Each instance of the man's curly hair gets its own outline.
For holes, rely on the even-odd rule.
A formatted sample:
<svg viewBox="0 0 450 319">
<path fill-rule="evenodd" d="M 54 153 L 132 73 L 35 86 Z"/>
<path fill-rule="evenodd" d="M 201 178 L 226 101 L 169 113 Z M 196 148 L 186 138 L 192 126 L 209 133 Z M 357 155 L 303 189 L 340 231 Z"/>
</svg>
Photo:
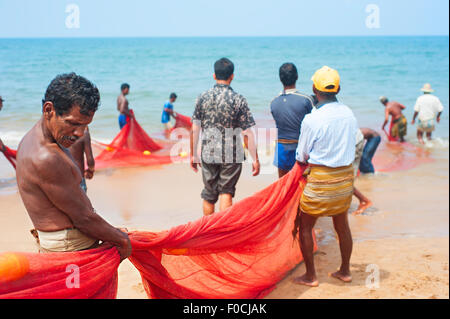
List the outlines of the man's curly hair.
<svg viewBox="0 0 450 319">
<path fill-rule="evenodd" d="M 87 116 L 97 111 L 100 100 L 100 96 L 98 88 L 91 82 L 85 78 L 72 72 L 67 74 L 60 74 L 53 79 L 47 88 L 45 95 L 45 97 L 42 102 L 43 104 L 48 101 L 53 103 L 57 115 L 60 116 L 69 112 L 73 106 L 80 106 L 80 113 Z"/>
</svg>

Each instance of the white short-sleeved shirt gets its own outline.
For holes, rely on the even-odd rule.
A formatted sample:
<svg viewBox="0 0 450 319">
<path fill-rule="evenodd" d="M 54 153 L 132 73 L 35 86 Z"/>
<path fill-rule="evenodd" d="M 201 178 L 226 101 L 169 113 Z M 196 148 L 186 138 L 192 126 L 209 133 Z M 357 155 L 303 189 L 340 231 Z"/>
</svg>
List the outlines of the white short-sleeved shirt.
<svg viewBox="0 0 450 319">
<path fill-rule="evenodd" d="M 414 111 L 418 113 L 418 119 L 421 121 L 427 121 L 435 118 L 438 113 L 443 111 L 443 106 L 439 99 L 435 96 L 431 94 L 423 94 L 422 96 L 418 97 L 416 103 L 414 107 Z"/>
<path fill-rule="evenodd" d="M 355 150 L 358 125 L 352 111 L 345 105 L 339 102 L 332 102 L 324 105 L 317 109 L 313 109 L 312 113 L 306 115 L 302 124 L 298 147 L 296 153 L 296 159 L 300 162 L 326 166 L 329 167 L 337 167 L 346 166 L 352 164 L 355 158 Z"/>
</svg>

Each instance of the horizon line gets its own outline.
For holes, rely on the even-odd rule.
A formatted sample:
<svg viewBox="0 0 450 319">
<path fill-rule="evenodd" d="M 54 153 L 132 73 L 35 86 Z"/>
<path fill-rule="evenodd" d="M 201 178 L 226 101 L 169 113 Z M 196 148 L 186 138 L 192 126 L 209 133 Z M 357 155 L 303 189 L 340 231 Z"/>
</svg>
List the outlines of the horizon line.
<svg viewBox="0 0 450 319">
<path fill-rule="evenodd" d="M 449 34 L 400 34 L 396 35 L 395 34 L 391 35 L 223 35 L 211 36 L 207 35 L 177 36 L 108 36 L 110 35 L 102 36 L 34 36 L 0 37 L 1 40 L 8 39 L 90 39 L 109 38 L 124 39 L 128 38 L 132 39 L 141 38 L 148 38 L 146 39 L 155 38 L 292 38 L 329 37 L 449 37 Z"/>
</svg>

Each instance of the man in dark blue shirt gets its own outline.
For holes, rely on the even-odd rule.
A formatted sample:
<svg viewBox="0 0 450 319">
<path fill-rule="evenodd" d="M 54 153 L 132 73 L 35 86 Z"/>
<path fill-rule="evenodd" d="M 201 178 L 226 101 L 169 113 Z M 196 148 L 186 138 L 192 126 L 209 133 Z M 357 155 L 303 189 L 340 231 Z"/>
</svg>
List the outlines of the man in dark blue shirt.
<svg viewBox="0 0 450 319">
<path fill-rule="evenodd" d="M 280 178 L 290 171 L 296 162 L 295 155 L 302 122 L 305 115 L 311 112 L 314 104 L 312 97 L 298 92 L 296 88 L 296 82 L 298 78 L 298 73 L 294 63 L 284 63 L 279 70 L 280 81 L 282 82 L 284 89 L 271 103 L 270 107 L 272 115 L 276 123 L 278 134 L 278 138 L 275 150 L 274 164 L 278 169 Z"/>
</svg>

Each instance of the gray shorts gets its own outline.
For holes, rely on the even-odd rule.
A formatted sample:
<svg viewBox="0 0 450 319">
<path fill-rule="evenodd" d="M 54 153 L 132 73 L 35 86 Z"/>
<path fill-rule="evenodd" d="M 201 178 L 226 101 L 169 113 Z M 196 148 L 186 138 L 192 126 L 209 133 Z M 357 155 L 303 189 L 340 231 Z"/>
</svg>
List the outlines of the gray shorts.
<svg viewBox="0 0 450 319">
<path fill-rule="evenodd" d="M 208 163 L 202 162 L 202 173 L 204 188 L 201 194 L 201 198 L 211 203 L 216 203 L 220 194 L 230 194 L 234 197 L 237 182 L 238 182 L 242 169 L 242 163 L 230 163 L 224 164 Z"/>
</svg>

